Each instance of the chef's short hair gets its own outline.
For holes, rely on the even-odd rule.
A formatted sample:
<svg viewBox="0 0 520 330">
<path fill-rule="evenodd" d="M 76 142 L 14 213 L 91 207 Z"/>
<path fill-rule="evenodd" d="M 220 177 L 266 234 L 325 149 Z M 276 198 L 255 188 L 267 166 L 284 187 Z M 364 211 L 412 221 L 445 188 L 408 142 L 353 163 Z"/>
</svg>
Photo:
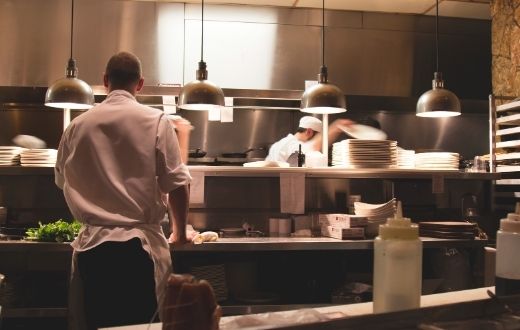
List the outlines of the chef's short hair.
<svg viewBox="0 0 520 330">
<path fill-rule="evenodd" d="M 136 84 L 142 76 L 141 62 L 137 56 L 128 52 L 119 52 L 111 57 L 107 64 L 105 73 L 112 89 L 128 89 L 134 84 Z"/>
</svg>

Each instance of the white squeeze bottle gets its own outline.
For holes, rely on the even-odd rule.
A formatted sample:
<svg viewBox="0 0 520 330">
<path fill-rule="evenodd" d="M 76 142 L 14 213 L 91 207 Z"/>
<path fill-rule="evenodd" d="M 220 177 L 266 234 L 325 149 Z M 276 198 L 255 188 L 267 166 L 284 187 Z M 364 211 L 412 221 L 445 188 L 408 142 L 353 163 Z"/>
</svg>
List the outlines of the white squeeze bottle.
<svg viewBox="0 0 520 330">
<path fill-rule="evenodd" d="M 386 312 L 418 308 L 420 307 L 420 302 L 422 279 L 422 243 L 419 237 L 417 224 L 412 224 L 410 218 L 403 218 L 402 213 L 401 202 L 398 202 L 395 218 L 388 218 L 386 224 L 380 225 L 379 230 L 379 236 L 375 237 L 374 244 L 373 309 L 374 313 Z"/>
<path fill-rule="evenodd" d="M 520 294 L 520 258 L 517 257 L 520 250 L 520 203 L 517 203 L 515 213 L 509 213 L 505 219 L 501 219 L 500 223 L 500 227 L 497 233 L 496 244 L 496 266 L 495 289 L 496 295 L 500 296 Z"/>
</svg>

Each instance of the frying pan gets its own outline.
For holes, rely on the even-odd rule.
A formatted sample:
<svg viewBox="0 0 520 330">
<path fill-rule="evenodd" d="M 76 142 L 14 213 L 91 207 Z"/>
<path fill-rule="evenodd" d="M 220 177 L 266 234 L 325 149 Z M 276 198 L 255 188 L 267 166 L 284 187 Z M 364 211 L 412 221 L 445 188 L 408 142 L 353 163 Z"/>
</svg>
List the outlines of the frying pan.
<svg viewBox="0 0 520 330">
<path fill-rule="evenodd" d="M 189 152 L 189 158 L 200 158 L 204 157 L 207 153 L 199 148 L 195 148 L 197 149 L 190 149 Z"/>
<path fill-rule="evenodd" d="M 265 148 L 261 147 L 257 148 L 250 148 L 246 150 L 243 152 L 236 152 L 226 153 L 222 153 L 222 157 L 227 158 L 247 158 L 247 154 L 252 151 L 259 150 L 265 150 Z"/>
</svg>

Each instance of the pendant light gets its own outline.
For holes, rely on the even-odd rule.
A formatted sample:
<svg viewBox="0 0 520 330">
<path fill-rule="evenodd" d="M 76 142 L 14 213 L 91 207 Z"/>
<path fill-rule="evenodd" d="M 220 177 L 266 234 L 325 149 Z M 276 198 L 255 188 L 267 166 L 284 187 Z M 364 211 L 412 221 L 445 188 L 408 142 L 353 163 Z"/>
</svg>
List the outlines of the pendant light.
<svg viewBox="0 0 520 330">
<path fill-rule="evenodd" d="M 188 83 L 183 86 L 180 92 L 178 102 L 178 107 L 187 110 L 211 110 L 213 111 L 220 110 L 225 104 L 224 94 L 222 89 L 215 84 L 207 80 L 208 76 L 206 64 L 203 59 L 204 41 L 204 0 L 202 0 L 201 19 L 201 59 L 198 65 L 198 69 L 196 72 L 196 80 Z"/>
<path fill-rule="evenodd" d="M 325 14 L 325 0 L 322 0 L 322 24 L 321 28 L 322 50 L 322 64 L 318 78 L 318 84 L 312 86 L 306 89 L 301 100 L 301 112 L 320 114 L 331 114 L 345 112 L 346 110 L 346 101 L 343 92 L 336 86 L 328 82 L 328 71 L 325 62 L 325 30 L 324 26 Z"/>
<path fill-rule="evenodd" d="M 450 91 L 444 88 L 444 81 L 442 77 L 442 73 L 439 70 L 439 34 L 438 30 L 439 8 L 439 1 L 437 0 L 436 3 L 436 60 L 436 71 L 434 74 L 434 78 L 432 82 L 432 89 L 422 94 L 418 101 L 416 109 L 416 115 L 422 117 L 449 117 L 461 115 L 460 102 L 456 95 Z"/>
<path fill-rule="evenodd" d="M 45 98 L 45 105 L 51 107 L 67 109 L 67 113 L 71 109 L 86 109 L 91 108 L 94 104 L 94 96 L 91 87 L 85 82 L 77 78 L 78 70 L 76 66 L 76 61 L 72 58 L 73 44 L 73 33 L 74 11 L 74 0 L 72 0 L 71 11 L 71 15 L 70 56 L 66 70 L 66 77 L 55 81 L 47 90 Z"/>
</svg>

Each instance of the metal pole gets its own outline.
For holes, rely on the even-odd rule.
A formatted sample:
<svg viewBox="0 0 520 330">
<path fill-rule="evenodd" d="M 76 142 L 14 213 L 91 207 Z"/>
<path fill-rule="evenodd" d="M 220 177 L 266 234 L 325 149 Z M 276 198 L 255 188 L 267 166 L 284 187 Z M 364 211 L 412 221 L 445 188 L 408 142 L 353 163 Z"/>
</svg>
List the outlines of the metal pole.
<svg viewBox="0 0 520 330">
<path fill-rule="evenodd" d="M 63 130 L 64 132 L 70 123 L 71 119 L 71 113 L 70 109 L 66 108 L 64 109 L 63 110 Z"/>
<path fill-rule="evenodd" d="M 323 126 L 322 131 L 322 152 L 325 157 L 327 166 L 328 166 L 328 118 L 328 114 L 323 114 L 322 123 Z"/>
</svg>

